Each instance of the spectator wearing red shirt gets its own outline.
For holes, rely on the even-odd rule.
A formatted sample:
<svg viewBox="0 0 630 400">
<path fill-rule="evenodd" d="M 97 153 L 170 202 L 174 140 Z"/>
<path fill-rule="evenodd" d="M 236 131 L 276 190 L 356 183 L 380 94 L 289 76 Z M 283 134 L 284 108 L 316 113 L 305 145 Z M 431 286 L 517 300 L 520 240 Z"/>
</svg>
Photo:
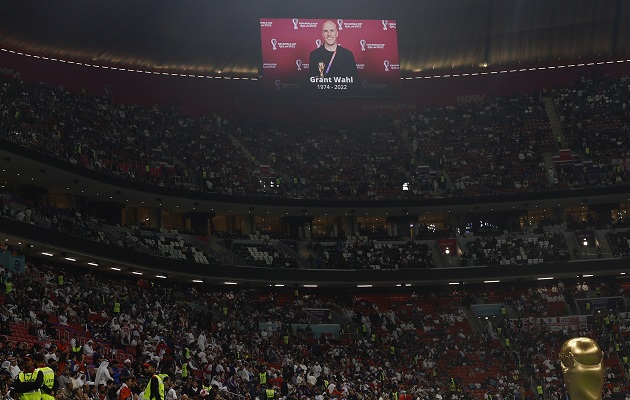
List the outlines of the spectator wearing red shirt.
<svg viewBox="0 0 630 400">
<path fill-rule="evenodd" d="M 132 390 L 136 385 L 136 381 L 135 377 L 131 375 L 128 375 L 121 378 L 123 382 L 120 389 L 118 393 L 118 400 L 133 400 L 134 396 Z"/>
</svg>

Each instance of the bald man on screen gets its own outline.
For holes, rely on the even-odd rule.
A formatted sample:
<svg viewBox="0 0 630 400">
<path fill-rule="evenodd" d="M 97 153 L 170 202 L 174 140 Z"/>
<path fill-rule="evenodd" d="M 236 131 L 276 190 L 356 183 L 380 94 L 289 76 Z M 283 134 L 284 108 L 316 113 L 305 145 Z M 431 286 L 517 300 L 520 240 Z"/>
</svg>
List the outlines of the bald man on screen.
<svg viewBox="0 0 630 400">
<path fill-rule="evenodd" d="M 354 56 L 351 51 L 341 46 L 337 41 L 339 34 L 336 24 L 330 20 L 326 20 L 322 25 L 322 36 L 324 40 L 321 46 L 311 52 L 309 59 L 309 64 L 310 76 L 315 79 L 318 83 L 342 83 L 354 86 L 358 83 L 358 73 Z M 311 78 L 311 82 L 315 81 Z"/>
</svg>

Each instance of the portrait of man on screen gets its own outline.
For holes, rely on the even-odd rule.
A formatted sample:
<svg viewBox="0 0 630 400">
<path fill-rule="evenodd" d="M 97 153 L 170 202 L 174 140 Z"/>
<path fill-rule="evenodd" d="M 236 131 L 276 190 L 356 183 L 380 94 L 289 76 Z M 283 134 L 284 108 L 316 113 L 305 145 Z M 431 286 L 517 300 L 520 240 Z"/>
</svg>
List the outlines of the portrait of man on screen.
<svg viewBox="0 0 630 400">
<path fill-rule="evenodd" d="M 309 58 L 309 73 L 311 78 L 310 82 L 325 83 L 343 83 L 353 87 L 359 82 L 359 78 L 354 54 L 349 50 L 341 46 L 338 42 L 339 32 L 336 24 L 332 20 L 327 20 L 322 25 L 322 34 L 323 40 L 321 46 L 311 52 Z"/>
</svg>

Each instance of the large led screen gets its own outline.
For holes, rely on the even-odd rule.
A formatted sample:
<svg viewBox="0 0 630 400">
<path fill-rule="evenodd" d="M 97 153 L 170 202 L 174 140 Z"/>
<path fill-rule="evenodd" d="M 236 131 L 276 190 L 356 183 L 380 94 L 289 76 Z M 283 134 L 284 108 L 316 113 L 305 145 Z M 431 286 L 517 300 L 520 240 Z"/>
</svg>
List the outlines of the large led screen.
<svg viewBox="0 0 630 400">
<path fill-rule="evenodd" d="M 260 20 L 262 52 L 262 71 L 263 85 L 268 92 L 279 95 L 342 96 L 387 96 L 397 94 L 400 84 L 400 73 L 398 53 L 396 21 L 390 20 L 324 19 L 290 19 L 266 18 Z"/>
</svg>

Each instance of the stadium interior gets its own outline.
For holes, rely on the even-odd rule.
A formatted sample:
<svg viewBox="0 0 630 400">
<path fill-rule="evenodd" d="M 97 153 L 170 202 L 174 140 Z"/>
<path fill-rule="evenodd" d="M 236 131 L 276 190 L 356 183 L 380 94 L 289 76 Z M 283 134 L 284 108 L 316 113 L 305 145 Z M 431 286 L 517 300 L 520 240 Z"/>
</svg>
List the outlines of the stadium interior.
<svg viewBox="0 0 630 400">
<path fill-rule="evenodd" d="M 604 352 L 604 398 L 628 400 L 630 369 L 628 295 L 630 279 L 630 3 L 618 0 L 499 1 L 320 1 L 318 6 L 292 1 L 174 2 L 124 1 L 43 2 L 9 0 L 0 16 L 0 261 L 2 273 L 0 362 L 40 352 L 57 363 L 60 398 L 85 399 L 74 390 L 97 380 L 105 358 L 118 394 L 124 368 L 147 386 L 143 365 L 152 360 L 173 379 L 174 399 L 410 399 L 567 399 L 557 352 L 564 341 L 580 335 L 596 339 Z M 397 29 L 400 87 L 395 96 L 283 97 L 265 92 L 260 18 L 284 18 L 298 28 L 297 19 L 334 18 L 343 37 L 343 21 L 381 21 L 383 29 Z M 64 363 L 79 346 L 77 363 Z M 73 382 L 80 369 L 89 378 Z M 2 380 L 2 400 L 11 386 Z"/>
</svg>

